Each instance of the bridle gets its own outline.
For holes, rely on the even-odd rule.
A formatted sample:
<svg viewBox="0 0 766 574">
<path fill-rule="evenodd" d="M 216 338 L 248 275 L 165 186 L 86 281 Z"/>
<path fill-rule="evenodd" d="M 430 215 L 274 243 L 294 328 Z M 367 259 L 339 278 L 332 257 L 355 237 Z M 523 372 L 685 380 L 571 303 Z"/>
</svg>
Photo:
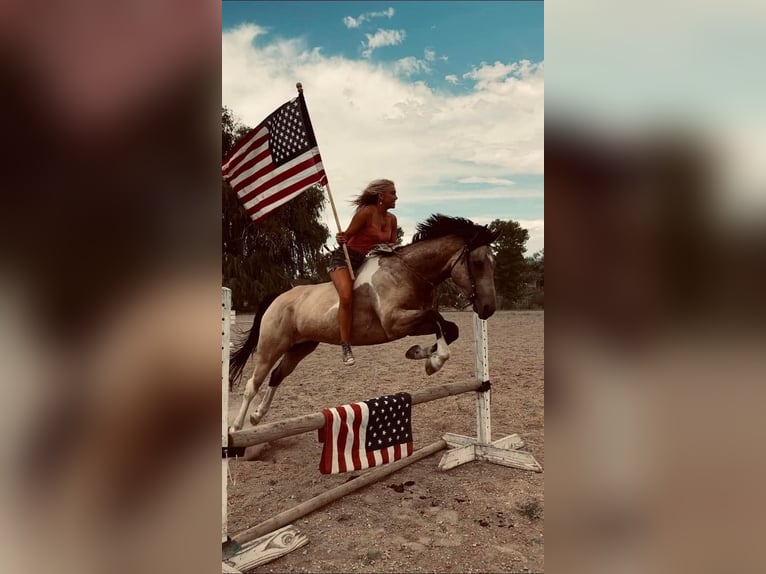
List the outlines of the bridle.
<svg viewBox="0 0 766 574">
<path fill-rule="evenodd" d="M 476 291 L 475 280 L 468 260 L 468 256 L 471 250 L 468 242 L 465 242 L 459 256 L 458 256 L 450 267 L 448 273 L 450 277 L 454 269 L 460 261 L 464 258 L 466 259 L 466 267 L 471 287 L 471 291 L 467 298 L 470 303 L 474 304 L 476 296 Z"/>
<path fill-rule="evenodd" d="M 464 258 L 466 258 L 466 267 L 471 286 L 471 291 L 468 297 L 468 301 L 473 304 L 476 298 L 476 289 L 475 282 L 467 257 L 471 250 L 469 247 L 470 243 L 475 239 L 475 237 L 470 241 L 465 241 L 460 253 L 450 266 L 445 278 L 451 276 L 454 269 L 460 262 Z M 436 289 L 436 284 L 426 278 L 405 261 L 401 255 L 394 251 L 394 253 L 405 267 L 409 269 L 413 274 L 429 285 L 432 289 Z M 437 284 L 444 280 L 440 279 Z"/>
</svg>

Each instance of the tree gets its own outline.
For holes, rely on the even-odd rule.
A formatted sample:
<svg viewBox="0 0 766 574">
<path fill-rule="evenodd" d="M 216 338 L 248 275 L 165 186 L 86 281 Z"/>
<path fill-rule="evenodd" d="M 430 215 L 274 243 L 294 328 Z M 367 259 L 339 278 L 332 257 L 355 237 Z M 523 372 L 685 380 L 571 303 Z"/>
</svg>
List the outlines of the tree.
<svg viewBox="0 0 766 574">
<path fill-rule="evenodd" d="M 535 253 L 530 257 L 525 260 L 527 269 L 525 275 L 526 282 L 536 290 L 544 290 L 544 249 Z"/>
<path fill-rule="evenodd" d="M 435 305 L 437 309 L 448 310 L 462 310 L 471 305 L 471 303 L 452 280 L 448 278 L 447 280 L 437 286 L 435 292 Z"/>
<path fill-rule="evenodd" d="M 326 267 L 328 256 L 322 249 L 329 235 L 329 230 L 321 221 L 321 214 L 327 200 L 321 188 L 313 187 L 276 210 L 260 223 L 254 224 L 229 184 L 222 180 L 222 265 L 223 285 L 232 288 L 233 308 L 240 310 L 254 310 L 260 300 L 268 294 L 285 290 L 297 282 L 316 282 L 327 280 Z M 224 157 L 249 129 L 237 121 L 232 112 L 225 106 L 222 110 L 222 150 Z"/>
<path fill-rule="evenodd" d="M 525 263 L 524 282 L 526 286 L 523 302 L 523 308 L 539 309 L 544 308 L 544 250 L 540 250 L 531 256 L 525 259 Z"/>
<path fill-rule="evenodd" d="M 525 290 L 525 278 L 526 266 L 524 255 L 526 249 L 525 244 L 529 237 L 528 231 L 520 226 L 516 221 L 503 221 L 498 219 L 491 222 L 489 226 L 491 230 L 500 232 L 500 236 L 493 246 L 493 252 L 496 262 L 494 275 L 498 304 L 498 308 L 509 308 L 515 303 L 520 300 Z"/>
</svg>

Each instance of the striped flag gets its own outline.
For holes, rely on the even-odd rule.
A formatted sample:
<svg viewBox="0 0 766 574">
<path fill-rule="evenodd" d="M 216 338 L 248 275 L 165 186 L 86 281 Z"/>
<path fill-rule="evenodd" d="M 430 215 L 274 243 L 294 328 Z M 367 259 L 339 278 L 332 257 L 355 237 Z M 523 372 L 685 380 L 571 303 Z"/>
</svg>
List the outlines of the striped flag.
<svg viewBox="0 0 766 574">
<path fill-rule="evenodd" d="M 411 424 L 411 396 L 407 393 L 399 393 L 337 407 L 322 410 L 325 420 L 325 426 L 319 430 L 319 441 L 324 443 L 319 469 L 322 474 L 333 474 L 369 468 L 392 462 L 411 455 L 413 451 Z"/>
<path fill-rule="evenodd" d="M 222 177 L 231 185 L 254 222 L 258 222 L 280 206 L 294 198 L 316 183 L 326 183 L 326 177 L 303 95 L 301 91 L 298 96 L 281 106 L 256 127 L 245 135 L 222 162 Z"/>
</svg>

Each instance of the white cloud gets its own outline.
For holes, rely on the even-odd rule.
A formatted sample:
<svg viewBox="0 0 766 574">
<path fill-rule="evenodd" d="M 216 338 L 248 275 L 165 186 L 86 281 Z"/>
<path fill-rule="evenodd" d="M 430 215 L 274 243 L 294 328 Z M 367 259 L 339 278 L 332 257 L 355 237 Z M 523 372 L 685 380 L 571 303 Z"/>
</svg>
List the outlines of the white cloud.
<svg viewBox="0 0 766 574">
<path fill-rule="evenodd" d="M 431 70 L 426 61 L 417 59 L 417 58 L 411 56 L 409 57 L 403 58 L 396 61 L 393 66 L 395 73 L 410 76 L 417 73 L 430 73 Z"/>
<path fill-rule="evenodd" d="M 387 10 L 375 12 L 370 12 L 360 15 L 356 18 L 349 16 L 344 17 L 343 20 L 344 25 L 348 28 L 358 28 L 361 24 L 374 18 L 385 17 L 392 18 L 395 12 L 393 7 L 389 7 Z"/>
<path fill-rule="evenodd" d="M 453 74 L 451 74 L 444 77 L 445 80 L 452 84 L 458 84 L 459 80 L 457 76 Z"/>
<path fill-rule="evenodd" d="M 363 42 L 365 49 L 362 53 L 364 57 L 369 57 L 373 50 L 381 47 L 397 45 L 402 43 L 406 36 L 405 30 L 392 30 L 378 29 L 375 34 L 365 34 L 367 40 L 366 44 Z"/>
<path fill-rule="evenodd" d="M 470 218 L 488 213 L 511 217 L 518 202 L 542 203 L 544 82 L 542 63 L 529 65 L 526 78 L 513 73 L 491 77 L 480 65 L 474 72 L 487 75 L 474 83 L 468 92 L 455 95 L 433 90 L 422 82 L 414 82 L 397 72 L 391 64 L 329 56 L 307 46 L 303 39 L 273 39 L 259 26 L 249 25 L 225 32 L 222 37 L 222 101 L 248 126 L 255 126 L 278 107 L 296 94 L 295 83 L 301 81 L 341 222 L 346 226 L 352 215 L 350 200 L 375 178 L 388 177 L 396 182 L 400 199 L 396 213 L 406 233 L 412 233 L 408 222 L 419 221 L 439 210 L 440 200 L 454 208 L 443 212 Z M 520 189 L 506 184 L 517 175 L 537 176 L 541 183 Z M 462 190 L 466 182 L 489 183 L 489 189 Z M 324 222 L 335 231 L 334 215 L 328 210 Z M 521 70 L 522 63 L 507 62 L 499 64 Z"/>
<path fill-rule="evenodd" d="M 486 225 L 497 219 L 505 221 L 510 220 L 517 221 L 520 227 L 528 231 L 529 237 L 525 245 L 526 249 L 525 256 L 528 257 L 541 250 L 544 249 L 544 219 L 520 219 L 511 213 L 500 213 L 495 215 L 478 215 L 471 218 L 474 222 L 482 225 Z"/>
<path fill-rule="evenodd" d="M 491 190 L 441 191 L 432 191 L 425 195 L 407 199 L 411 203 L 429 203 L 460 202 L 482 200 L 493 201 L 513 199 L 538 199 L 543 197 L 543 193 L 542 189 L 509 190 L 505 189 L 489 189 Z"/>
<path fill-rule="evenodd" d="M 457 181 L 460 183 L 471 183 L 469 184 L 483 183 L 495 185 L 514 185 L 514 181 L 508 179 L 498 178 L 479 177 L 473 176 L 472 177 L 464 178 Z"/>
<path fill-rule="evenodd" d="M 425 49 L 424 52 L 424 56 L 425 60 L 430 61 L 434 61 L 436 57 L 436 52 L 430 49 Z"/>
<path fill-rule="evenodd" d="M 344 25 L 348 28 L 358 28 L 362 22 L 364 20 L 356 19 L 350 16 L 346 16 L 343 20 Z"/>
</svg>

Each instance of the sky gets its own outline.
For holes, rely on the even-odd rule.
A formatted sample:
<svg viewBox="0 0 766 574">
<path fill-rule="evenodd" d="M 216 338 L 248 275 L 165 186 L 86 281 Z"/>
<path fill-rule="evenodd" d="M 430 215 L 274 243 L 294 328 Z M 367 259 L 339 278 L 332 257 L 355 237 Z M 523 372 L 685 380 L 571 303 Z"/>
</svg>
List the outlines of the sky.
<svg viewBox="0 0 766 574">
<path fill-rule="evenodd" d="M 253 128 L 281 105 L 297 95 L 296 82 L 301 83 L 342 229 L 347 227 L 355 209 L 350 202 L 371 181 L 382 177 L 395 181 L 399 198 L 394 211 L 409 243 L 418 223 L 434 213 L 465 217 L 484 225 L 496 219 L 516 221 L 530 232 L 526 256 L 544 248 L 544 135 L 543 2 L 222 2 L 222 100 L 240 122 Z M 334 239 L 337 228 L 329 203 L 323 218 Z"/>
</svg>

